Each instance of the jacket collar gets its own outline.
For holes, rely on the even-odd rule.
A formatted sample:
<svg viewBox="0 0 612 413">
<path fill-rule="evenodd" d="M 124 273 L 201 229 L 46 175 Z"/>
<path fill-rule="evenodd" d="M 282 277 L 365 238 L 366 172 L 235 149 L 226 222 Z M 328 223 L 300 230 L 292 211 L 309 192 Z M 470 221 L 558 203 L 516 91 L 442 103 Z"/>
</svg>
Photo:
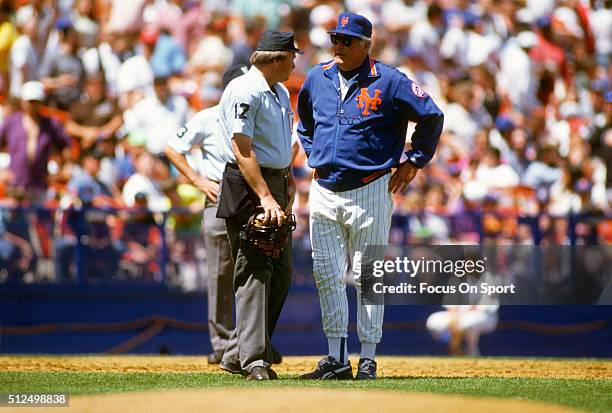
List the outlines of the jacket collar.
<svg viewBox="0 0 612 413">
<path fill-rule="evenodd" d="M 359 73 L 359 79 L 375 78 L 380 77 L 380 73 L 379 62 L 372 58 L 368 55 L 361 66 Z M 322 68 L 324 72 L 325 76 L 326 76 L 332 79 L 336 79 L 339 72 L 338 66 L 333 59 L 332 61 L 328 62 L 322 64 Z"/>
</svg>

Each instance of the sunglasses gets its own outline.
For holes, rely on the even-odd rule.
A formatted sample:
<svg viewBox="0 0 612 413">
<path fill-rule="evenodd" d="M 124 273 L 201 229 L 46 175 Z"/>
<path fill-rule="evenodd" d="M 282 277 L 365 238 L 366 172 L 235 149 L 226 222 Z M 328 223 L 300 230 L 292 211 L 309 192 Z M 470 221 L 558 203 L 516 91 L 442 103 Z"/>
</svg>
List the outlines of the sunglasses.
<svg viewBox="0 0 612 413">
<path fill-rule="evenodd" d="M 354 39 L 353 37 L 341 36 L 335 35 L 331 35 L 331 41 L 333 45 L 338 45 L 341 41 L 344 46 L 349 47 L 351 46 Z"/>
</svg>

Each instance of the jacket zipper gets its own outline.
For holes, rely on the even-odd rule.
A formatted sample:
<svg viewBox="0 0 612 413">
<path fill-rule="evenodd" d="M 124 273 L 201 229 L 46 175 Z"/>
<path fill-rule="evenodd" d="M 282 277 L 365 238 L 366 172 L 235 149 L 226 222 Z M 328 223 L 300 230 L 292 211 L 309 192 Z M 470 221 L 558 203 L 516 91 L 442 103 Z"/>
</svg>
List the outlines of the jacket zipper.
<svg viewBox="0 0 612 413">
<path fill-rule="evenodd" d="M 335 170 L 336 164 L 336 156 L 339 133 L 340 125 L 339 119 L 336 123 L 336 132 L 334 142 L 332 164 Z M 341 95 L 340 82 L 338 78 L 338 87 L 336 88 L 338 99 L 338 103 L 339 107 L 337 110 L 340 116 L 344 113 L 342 96 Z M 335 176 L 334 179 L 335 182 Z"/>
<path fill-rule="evenodd" d="M 353 79 L 347 80 L 347 90 L 346 94 L 345 99 L 342 98 L 342 94 L 340 86 L 340 78 L 341 74 L 338 72 L 338 87 L 334 86 L 336 88 L 339 105 L 339 108 L 337 108 L 339 115 L 344 115 L 344 110 L 343 106 L 345 101 L 350 95 L 354 84 L 358 84 L 358 80 L 354 80 L 353 82 L 349 83 Z M 339 120 L 336 124 L 336 134 L 334 142 L 332 164 L 336 167 L 336 154 L 337 150 L 338 140 L 340 129 L 340 123 Z M 333 78 L 332 81 L 333 84 Z"/>
</svg>

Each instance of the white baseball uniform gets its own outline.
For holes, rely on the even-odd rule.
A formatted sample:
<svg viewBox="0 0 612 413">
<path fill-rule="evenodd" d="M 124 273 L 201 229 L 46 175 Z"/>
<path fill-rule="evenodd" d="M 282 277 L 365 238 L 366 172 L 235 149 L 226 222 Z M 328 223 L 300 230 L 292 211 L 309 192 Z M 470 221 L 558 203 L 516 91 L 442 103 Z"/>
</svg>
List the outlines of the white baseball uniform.
<svg viewBox="0 0 612 413">
<path fill-rule="evenodd" d="M 372 245 L 386 245 L 388 242 L 393 208 L 392 197 L 388 189 L 390 173 L 367 185 L 348 191 L 336 192 L 323 188 L 313 179 L 310 195 L 310 232 L 312 243 L 313 273 L 319 292 L 324 332 L 328 338 L 347 338 L 348 316 L 348 305 L 344 278 L 347 268 L 347 257 L 351 258 L 353 274 L 357 288 L 358 300 L 357 322 L 359 339 L 363 343 L 379 343 L 381 339 L 384 310 L 384 305 L 365 305 L 361 304 L 360 284 L 361 258 L 368 242 Z"/>
</svg>

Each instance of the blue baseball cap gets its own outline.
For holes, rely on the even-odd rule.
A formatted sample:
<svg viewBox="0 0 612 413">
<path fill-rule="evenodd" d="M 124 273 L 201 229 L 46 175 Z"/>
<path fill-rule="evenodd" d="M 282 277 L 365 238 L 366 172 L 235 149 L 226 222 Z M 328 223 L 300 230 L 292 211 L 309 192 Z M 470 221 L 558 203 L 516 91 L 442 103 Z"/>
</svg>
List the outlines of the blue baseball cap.
<svg viewBox="0 0 612 413">
<path fill-rule="evenodd" d="M 335 34 L 355 37 L 363 39 L 370 39 L 372 34 L 372 23 L 365 17 L 356 13 L 345 12 L 338 16 L 336 29 L 328 31 L 329 34 Z"/>
</svg>

